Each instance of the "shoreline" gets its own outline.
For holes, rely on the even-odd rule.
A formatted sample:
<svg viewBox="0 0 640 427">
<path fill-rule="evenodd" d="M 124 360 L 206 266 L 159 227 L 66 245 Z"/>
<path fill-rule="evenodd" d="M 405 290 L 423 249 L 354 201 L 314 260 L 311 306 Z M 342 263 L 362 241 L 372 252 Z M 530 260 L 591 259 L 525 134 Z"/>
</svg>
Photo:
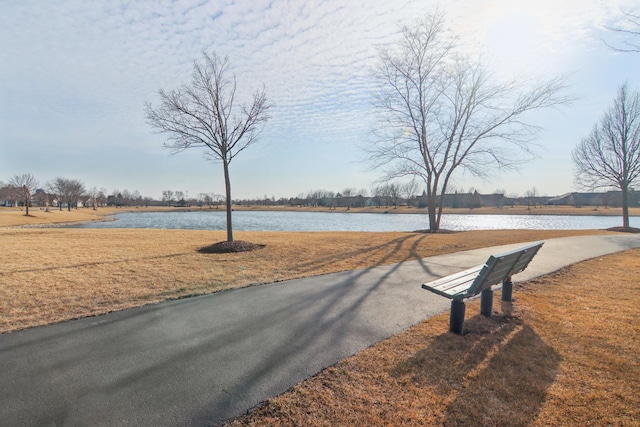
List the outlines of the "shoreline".
<svg viewBox="0 0 640 427">
<path fill-rule="evenodd" d="M 150 207 L 126 207 L 122 208 L 106 207 L 95 210 L 88 208 L 75 209 L 70 211 L 53 209 L 46 211 L 40 208 L 31 208 L 28 218 L 20 208 L 0 208 L 0 228 L 38 228 L 63 227 L 67 225 L 87 223 L 98 221 L 113 221 L 113 215 L 119 213 L 162 212 L 225 211 L 224 207 L 219 208 L 211 207 L 171 207 L 154 206 Z M 527 215 L 538 216 L 542 215 L 561 216 L 622 216 L 622 208 L 612 208 L 586 207 L 578 208 L 570 206 L 552 207 L 544 206 L 527 209 L 525 206 L 496 208 L 486 207 L 472 209 L 462 208 L 455 209 L 451 208 L 443 209 L 443 215 Z M 333 208 L 302 206 L 253 206 L 235 205 L 232 210 L 237 211 L 295 212 L 354 213 L 364 213 L 388 215 L 427 215 L 427 209 L 402 206 L 397 208 L 389 207 L 360 207 L 348 209 L 344 207 Z M 633 207 L 628 209 L 631 217 L 640 217 L 640 207 Z"/>
<path fill-rule="evenodd" d="M 545 206 L 528 209 L 524 206 L 498 208 L 490 207 L 484 207 L 471 209 L 467 208 L 443 208 L 443 215 L 455 214 L 460 215 L 545 215 L 570 216 L 622 216 L 622 208 L 600 208 L 591 206 L 579 208 L 570 206 L 554 207 Z M 239 205 L 233 207 L 233 211 L 273 211 L 304 212 L 350 213 L 399 214 L 413 214 L 428 215 L 427 208 L 421 208 L 402 206 L 397 208 L 391 207 L 360 207 L 348 209 L 344 207 L 335 208 L 300 206 L 247 206 Z M 640 216 L 640 207 L 629 208 L 630 216 Z M 184 208 L 191 210 L 209 210 L 209 208 L 195 207 L 197 208 Z"/>
</svg>

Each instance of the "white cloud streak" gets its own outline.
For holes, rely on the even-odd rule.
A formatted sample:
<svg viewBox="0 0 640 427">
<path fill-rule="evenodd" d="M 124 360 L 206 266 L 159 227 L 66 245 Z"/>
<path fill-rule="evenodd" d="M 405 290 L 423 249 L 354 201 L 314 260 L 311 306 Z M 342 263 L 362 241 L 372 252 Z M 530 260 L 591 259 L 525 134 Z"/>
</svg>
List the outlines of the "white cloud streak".
<svg viewBox="0 0 640 427">
<path fill-rule="evenodd" d="M 417 0 L 394 2 L 386 0 L 340 0 L 176 1 L 4 1 L 0 5 L 0 146 L 2 151 L 10 144 L 42 144 L 82 150 L 108 146 L 125 151 L 133 145 L 148 151 L 159 150 L 159 138 L 146 126 L 142 112 L 144 101 L 155 102 L 158 88 L 171 89 L 189 80 L 193 59 L 199 59 L 202 49 L 229 56 L 243 97 L 264 84 L 275 108 L 264 134 L 264 142 L 278 148 L 278 155 L 260 149 L 264 155 L 280 156 L 295 144 L 309 145 L 310 157 L 315 150 L 337 150 L 337 156 L 347 156 L 352 163 L 357 156 L 355 145 L 365 139 L 371 126 L 372 69 L 377 59 L 377 47 L 394 40 L 401 22 L 410 22 L 436 4 Z M 569 0 L 565 1 L 516 2 L 504 0 L 464 1 L 448 2 L 445 10 L 452 26 L 468 48 L 488 51 L 492 61 L 504 68 L 536 69 L 559 73 L 574 71 L 586 51 L 599 49 L 600 27 L 605 23 L 615 23 L 620 9 L 637 10 L 639 2 L 623 0 L 609 2 Z M 321 179 L 323 171 L 310 168 L 309 179 Z M 11 166 L 23 170 L 26 166 L 11 158 Z M 323 187 L 302 179 L 303 186 Z M 278 188 L 271 191 L 285 195 L 289 190 Z M 346 187 L 365 184 L 344 182 Z M 526 23 L 526 28 L 517 28 L 518 23 Z M 159 191 L 149 183 L 149 191 Z M 0 163 L 4 171 L 10 165 Z"/>
</svg>

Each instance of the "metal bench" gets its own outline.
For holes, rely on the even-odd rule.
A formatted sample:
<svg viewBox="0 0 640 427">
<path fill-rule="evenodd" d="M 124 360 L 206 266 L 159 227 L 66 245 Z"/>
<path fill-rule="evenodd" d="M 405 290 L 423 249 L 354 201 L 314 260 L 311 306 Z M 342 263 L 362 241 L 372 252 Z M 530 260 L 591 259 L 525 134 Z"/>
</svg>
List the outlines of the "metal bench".
<svg viewBox="0 0 640 427">
<path fill-rule="evenodd" d="M 464 326 L 465 308 L 465 300 L 481 294 L 481 314 L 488 317 L 492 315 L 493 295 L 492 286 L 502 284 L 502 301 L 511 302 L 513 285 L 511 280 L 512 276 L 525 270 L 544 242 L 540 241 L 512 251 L 489 257 L 485 264 L 427 283 L 422 284 L 422 288 L 428 290 L 452 300 L 450 318 L 450 332 L 462 335 Z"/>
</svg>

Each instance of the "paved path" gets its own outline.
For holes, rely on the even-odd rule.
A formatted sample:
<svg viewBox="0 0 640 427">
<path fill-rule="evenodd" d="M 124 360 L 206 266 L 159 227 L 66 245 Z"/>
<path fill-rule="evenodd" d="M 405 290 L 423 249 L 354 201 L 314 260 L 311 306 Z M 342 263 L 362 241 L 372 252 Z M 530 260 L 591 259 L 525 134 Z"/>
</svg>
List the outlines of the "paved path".
<svg viewBox="0 0 640 427">
<path fill-rule="evenodd" d="M 368 346 L 449 308 L 449 300 L 420 289 L 420 283 L 481 263 L 492 253 L 502 252 L 522 245 L 508 245 L 353 271 L 222 292 L 211 295 L 174 301 L 0 336 L 0 425 L 17 426 L 44 425 L 119 425 L 151 426 L 206 425 L 238 415 L 263 400 L 278 394 L 322 369 Z M 640 246 L 640 236 L 622 235 L 577 237 L 548 240 L 527 271 L 515 277 L 516 281 L 532 278 L 581 260 Z"/>
</svg>

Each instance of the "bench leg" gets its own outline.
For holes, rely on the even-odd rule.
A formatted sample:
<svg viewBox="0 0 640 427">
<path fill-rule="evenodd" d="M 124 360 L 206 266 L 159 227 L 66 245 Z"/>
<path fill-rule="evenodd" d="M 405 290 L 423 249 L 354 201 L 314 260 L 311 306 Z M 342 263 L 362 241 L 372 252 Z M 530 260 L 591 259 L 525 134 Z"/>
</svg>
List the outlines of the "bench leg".
<svg viewBox="0 0 640 427">
<path fill-rule="evenodd" d="M 460 335 L 463 335 L 463 331 L 465 314 L 465 303 L 462 301 L 452 300 L 451 304 L 450 321 L 450 332 Z"/>
<path fill-rule="evenodd" d="M 481 293 L 481 302 L 480 313 L 487 317 L 491 317 L 493 309 L 492 310 L 493 300 L 493 291 L 490 289 L 484 289 Z"/>
<path fill-rule="evenodd" d="M 507 278 L 503 283 L 502 288 L 502 301 L 508 302 L 512 302 L 513 282 L 512 284 L 511 278 Z"/>
</svg>

